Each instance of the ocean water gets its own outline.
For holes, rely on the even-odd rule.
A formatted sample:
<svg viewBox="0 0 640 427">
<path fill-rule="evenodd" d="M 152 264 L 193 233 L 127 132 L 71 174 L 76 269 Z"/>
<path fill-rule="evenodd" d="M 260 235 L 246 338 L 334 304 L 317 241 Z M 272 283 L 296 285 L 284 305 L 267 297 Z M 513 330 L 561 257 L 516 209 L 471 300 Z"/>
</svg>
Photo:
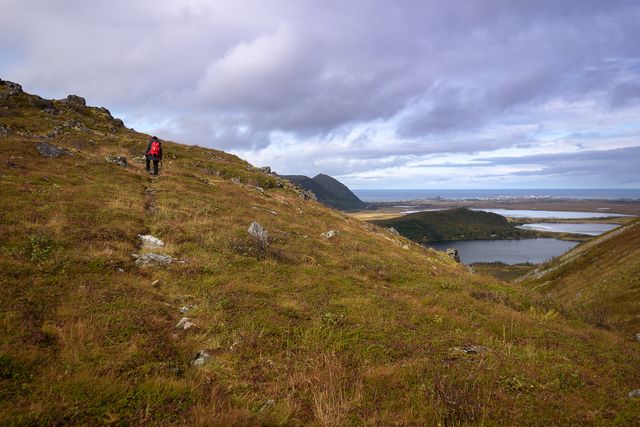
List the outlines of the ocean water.
<svg viewBox="0 0 640 427">
<path fill-rule="evenodd" d="M 515 198 L 542 198 L 546 197 L 559 198 L 612 200 L 623 199 L 640 200 L 640 189 L 461 189 L 439 190 L 407 189 L 351 189 L 361 200 L 368 202 L 398 202 L 410 200 L 446 199 L 451 200 L 488 199 Z"/>
</svg>

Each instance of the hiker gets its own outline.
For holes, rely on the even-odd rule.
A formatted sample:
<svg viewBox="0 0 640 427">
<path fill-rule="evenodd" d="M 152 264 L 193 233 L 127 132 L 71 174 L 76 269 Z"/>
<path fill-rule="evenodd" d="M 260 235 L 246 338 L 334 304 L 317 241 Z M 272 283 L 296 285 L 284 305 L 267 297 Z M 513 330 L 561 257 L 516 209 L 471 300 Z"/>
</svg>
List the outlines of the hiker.
<svg viewBox="0 0 640 427">
<path fill-rule="evenodd" d="M 158 164 L 162 157 L 163 156 L 161 143 L 159 139 L 155 136 L 153 136 L 148 143 L 145 154 L 146 162 L 146 171 L 150 173 L 150 161 L 153 160 L 153 165 L 154 169 L 153 174 L 158 176 Z"/>
</svg>

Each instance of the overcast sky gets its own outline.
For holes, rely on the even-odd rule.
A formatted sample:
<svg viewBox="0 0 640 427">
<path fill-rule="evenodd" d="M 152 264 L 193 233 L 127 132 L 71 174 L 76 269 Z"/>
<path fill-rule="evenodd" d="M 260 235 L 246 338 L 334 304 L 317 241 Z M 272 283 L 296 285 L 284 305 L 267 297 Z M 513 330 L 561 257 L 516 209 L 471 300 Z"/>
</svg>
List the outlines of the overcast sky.
<svg viewBox="0 0 640 427">
<path fill-rule="evenodd" d="M 465 1 L 387 0 L 206 0 L 127 0 L 97 1 L 75 0 L 0 0 L 0 78 L 20 82 L 28 92 L 59 99 L 71 93 L 86 97 L 89 104 L 107 107 L 130 127 L 176 141 L 231 151 L 258 166 L 268 165 L 281 174 L 330 174 L 355 188 L 640 188 L 640 1 L 603 0 L 469 0 Z"/>
</svg>

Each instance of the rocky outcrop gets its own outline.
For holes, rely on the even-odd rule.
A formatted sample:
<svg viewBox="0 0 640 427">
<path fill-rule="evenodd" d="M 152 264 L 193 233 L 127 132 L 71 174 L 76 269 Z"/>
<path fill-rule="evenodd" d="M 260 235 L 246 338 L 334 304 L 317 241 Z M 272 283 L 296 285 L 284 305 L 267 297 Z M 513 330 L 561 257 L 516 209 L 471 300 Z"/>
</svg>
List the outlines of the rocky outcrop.
<svg viewBox="0 0 640 427">
<path fill-rule="evenodd" d="M 455 261 L 459 263 L 461 262 L 459 255 L 458 250 L 454 248 L 447 248 L 445 252 L 447 256 L 448 256 Z"/>
<path fill-rule="evenodd" d="M 72 154 L 69 151 L 69 150 L 59 147 L 53 145 L 45 142 L 41 142 L 36 145 L 37 152 L 44 157 L 50 158 L 54 158 Z"/>
<path fill-rule="evenodd" d="M 128 167 L 128 163 L 126 157 L 122 156 L 112 156 L 110 155 L 105 157 L 106 161 L 117 165 L 126 168 Z"/>
<path fill-rule="evenodd" d="M 62 102 L 74 107 L 86 107 L 86 102 L 85 98 L 75 95 L 71 94 L 66 97 Z"/>
</svg>

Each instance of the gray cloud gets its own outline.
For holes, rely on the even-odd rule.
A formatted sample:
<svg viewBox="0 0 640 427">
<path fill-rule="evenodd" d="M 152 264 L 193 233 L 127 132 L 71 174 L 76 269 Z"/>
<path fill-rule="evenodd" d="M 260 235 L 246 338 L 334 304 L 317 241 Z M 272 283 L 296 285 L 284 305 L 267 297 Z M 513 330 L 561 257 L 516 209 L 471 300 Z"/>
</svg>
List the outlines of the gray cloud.
<svg viewBox="0 0 640 427">
<path fill-rule="evenodd" d="M 0 20 L 0 76 L 21 82 L 26 89 L 49 97 L 62 97 L 72 92 L 85 96 L 91 104 L 107 106 L 137 127 L 180 141 L 243 152 L 250 160 L 261 158 L 276 142 L 275 134 L 284 133 L 302 145 L 323 145 L 363 126 L 390 128 L 388 141 L 372 140 L 350 141 L 335 157 L 334 167 L 310 158 L 323 150 L 301 150 L 298 159 L 287 158 L 288 167 L 303 169 L 314 163 L 338 174 L 402 163 L 419 156 L 495 150 L 515 146 L 536 148 L 529 135 L 517 141 L 492 132 L 493 127 L 533 126 L 550 121 L 549 106 L 589 104 L 579 111 L 584 122 L 594 124 L 606 114 L 610 123 L 626 123 L 640 103 L 640 6 L 635 0 L 608 2 L 591 0 L 537 1 L 478 0 L 470 2 L 354 0 L 300 1 L 275 0 L 203 1 L 117 0 L 108 3 L 73 0 L 4 0 Z M 554 132 L 583 134 L 585 142 L 601 140 L 585 136 L 600 132 L 596 127 L 576 126 L 573 111 L 553 112 Z"/>
</svg>

